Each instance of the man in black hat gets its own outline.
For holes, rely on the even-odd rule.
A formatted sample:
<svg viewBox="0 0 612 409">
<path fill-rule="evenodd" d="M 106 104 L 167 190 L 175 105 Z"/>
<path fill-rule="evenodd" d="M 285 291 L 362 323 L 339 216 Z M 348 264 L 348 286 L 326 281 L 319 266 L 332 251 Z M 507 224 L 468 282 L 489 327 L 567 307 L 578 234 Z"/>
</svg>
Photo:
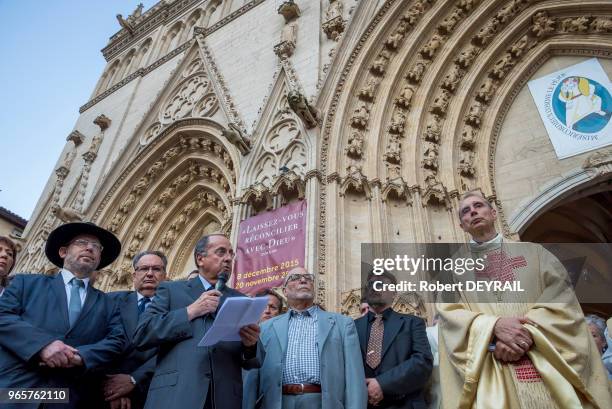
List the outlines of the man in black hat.
<svg viewBox="0 0 612 409">
<path fill-rule="evenodd" d="M 99 399 L 92 393 L 95 389 L 94 381 L 96 371 L 123 351 L 125 335 L 115 303 L 102 292 L 90 286 L 90 277 L 93 272 L 112 263 L 119 254 L 121 247 L 119 240 L 111 233 L 91 223 L 78 222 L 61 225 L 49 234 L 45 250 L 48 259 L 62 269 L 56 276 L 47 276 L 38 274 L 16 275 L 0 300 L 0 388 L 69 388 L 69 404 L 61 404 L 61 408 L 94 407 L 94 403 L 88 401 Z M 4 407 L 21 409 L 38 407 L 38 403 L 16 403 Z M 55 405 L 47 403 L 45 408 Z"/>
</svg>

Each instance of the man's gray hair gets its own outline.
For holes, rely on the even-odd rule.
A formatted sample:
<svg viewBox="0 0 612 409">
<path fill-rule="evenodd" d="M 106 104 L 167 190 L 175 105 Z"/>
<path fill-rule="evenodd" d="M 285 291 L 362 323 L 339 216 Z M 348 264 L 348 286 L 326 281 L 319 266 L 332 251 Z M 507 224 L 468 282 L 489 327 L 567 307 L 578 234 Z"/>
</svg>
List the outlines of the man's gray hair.
<svg viewBox="0 0 612 409">
<path fill-rule="evenodd" d="M 598 330 L 600 337 L 605 340 L 605 331 L 607 326 L 606 321 L 602 318 L 594 314 L 589 314 L 584 317 L 588 325 L 589 324 L 593 324 Z"/>
<path fill-rule="evenodd" d="M 194 261 L 197 267 L 197 255 L 200 254 L 204 256 L 207 256 L 207 249 L 210 237 L 217 236 L 222 236 L 227 238 L 226 234 L 220 233 L 214 233 L 206 235 L 205 235 L 200 238 L 196 244 L 194 248 Z"/>
<path fill-rule="evenodd" d="M 164 271 L 166 271 L 167 267 L 167 258 L 163 252 L 150 250 L 146 250 L 139 253 L 133 258 L 132 263 L 134 270 L 136 266 L 141 258 L 147 255 L 154 255 L 158 257 L 162 260 Z"/>
<path fill-rule="evenodd" d="M 483 199 L 486 204 L 489 208 L 493 209 L 493 207 L 491 204 L 480 190 L 472 190 L 465 192 L 461 197 L 459 201 L 459 203 L 458 216 L 461 221 L 461 203 L 466 199 L 470 197 L 478 197 Z"/>
</svg>

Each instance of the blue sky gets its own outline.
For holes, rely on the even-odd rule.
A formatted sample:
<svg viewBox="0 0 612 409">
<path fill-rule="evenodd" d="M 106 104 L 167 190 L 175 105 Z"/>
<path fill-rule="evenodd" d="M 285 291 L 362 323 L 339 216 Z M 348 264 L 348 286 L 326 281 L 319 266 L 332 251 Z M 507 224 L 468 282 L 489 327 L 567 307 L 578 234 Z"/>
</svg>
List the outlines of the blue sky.
<svg viewBox="0 0 612 409">
<path fill-rule="evenodd" d="M 112 0 L 57 0 L 51 1 L 29 0 L 0 0 L 0 118 L 0 141 L 2 161 L 0 176 L 0 205 L 25 218 L 29 219 L 59 156 L 67 137 L 77 120 L 79 107 L 87 102 L 106 64 L 100 51 L 107 43 L 109 37 L 120 29 L 115 14 L 122 14 L 126 18 L 135 8 L 140 1 Z M 156 0 L 142 0 L 145 11 L 155 4 Z"/>
</svg>

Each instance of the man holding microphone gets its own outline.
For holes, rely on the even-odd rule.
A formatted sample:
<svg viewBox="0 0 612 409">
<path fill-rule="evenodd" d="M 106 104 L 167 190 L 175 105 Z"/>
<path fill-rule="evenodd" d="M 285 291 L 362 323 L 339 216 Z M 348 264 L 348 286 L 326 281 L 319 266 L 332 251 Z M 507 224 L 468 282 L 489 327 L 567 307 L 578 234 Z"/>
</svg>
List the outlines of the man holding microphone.
<svg viewBox="0 0 612 409">
<path fill-rule="evenodd" d="M 244 296 L 239 292 L 224 285 L 232 271 L 234 253 L 230 241 L 222 234 L 205 235 L 197 242 L 194 251 L 194 258 L 200 275 L 187 281 L 165 282 L 159 286 L 155 298 L 142 317 L 134 335 L 134 342 L 138 348 L 159 347 L 157 366 L 150 386 L 145 409 L 174 408 L 234 409 L 242 406 L 242 369 L 260 368 L 264 354 L 259 338 L 259 326 L 254 324 L 243 327 L 240 331 L 241 342 L 221 342 L 211 347 L 197 347 L 198 343 L 212 325 L 219 307 L 227 297 Z"/>
</svg>

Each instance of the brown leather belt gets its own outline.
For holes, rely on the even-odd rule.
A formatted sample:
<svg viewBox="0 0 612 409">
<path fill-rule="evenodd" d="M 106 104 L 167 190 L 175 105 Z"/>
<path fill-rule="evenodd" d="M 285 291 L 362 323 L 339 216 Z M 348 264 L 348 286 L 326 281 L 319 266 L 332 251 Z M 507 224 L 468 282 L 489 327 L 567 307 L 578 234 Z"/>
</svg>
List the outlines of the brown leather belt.
<svg viewBox="0 0 612 409">
<path fill-rule="evenodd" d="M 282 393 L 286 395 L 298 395 L 308 393 L 321 393 L 321 386 L 318 384 L 286 384 L 282 386 Z"/>
</svg>

